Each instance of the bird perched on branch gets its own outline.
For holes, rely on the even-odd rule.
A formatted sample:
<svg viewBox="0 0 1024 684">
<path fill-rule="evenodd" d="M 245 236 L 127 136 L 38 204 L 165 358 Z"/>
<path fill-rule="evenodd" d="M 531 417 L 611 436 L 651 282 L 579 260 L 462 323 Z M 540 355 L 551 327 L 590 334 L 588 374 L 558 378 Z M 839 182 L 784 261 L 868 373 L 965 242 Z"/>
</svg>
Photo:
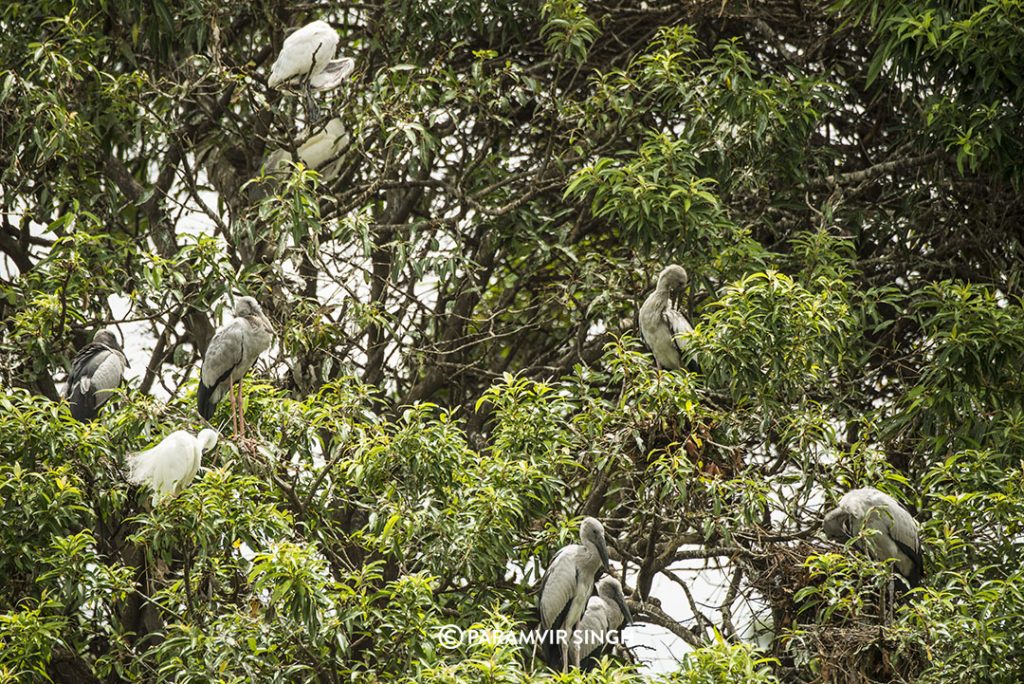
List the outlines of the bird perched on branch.
<svg viewBox="0 0 1024 684">
<path fill-rule="evenodd" d="M 307 112 L 315 113 L 315 107 L 312 101 L 311 91 L 327 91 L 335 88 L 354 71 L 355 61 L 350 58 L 334 58 L 339 41 L 337 33 L 328 23 L 318 20 L 304 26 L 287 37 L 284 42 L 281 51 L 272 65 L 268 83 L 270 88 L 278 88 L 289 83 L 298 82 L 304 86 Z"/>
<path fill-rule="evenodd" d="M 918 526 L 911 514 L 894 498 L 874 488 L 867 487 L 850 491 L 842 497 L 837 507 L 826 514 L 823 523 L 823 531 L 829 538 L 841 542 L 845 542 L 860 535 L 862 531 L 867 530 L 864 546 L 869 556 L 876 561 L 896 559 L 896 570 L 910 587 L 918 586 L 923 576 L 923 567 Z"/>
<path fill-rule="evenodd" d="M 336 176 L 339 164 L 327 164 L 337 159 L 351 141 L 341 117 L 334 117 L 302 142 L 296 151 L 299 160 L 312 170 L 319 170 L 327 165 L 320 173 L 325 181 L 330 181 Z M 288 166 L 293 160 L 293 155 L 288 151 L 280 148 L 272 151 L 265 160 L 264 167 L 267 173 L 271 175 L 286 176 L 290 171 Z"/>
<path fill-rule="evenodd" d="M 682 267 L 677 265 L 671 265 L 661 270 L 655 290 L 647 297 L 640 309 L 639 316 L 639 326 L 643 339 L 654 355 L 657 367 L 672 371 L 681 368 L 683 364 L 681 343 L 677 336 L 694 330 L 689 322 L 677 307 L 688 282 L 688 275 Z"/>
<path fill-rule="evenodd" d="M 217 405 L 227 393 L 231 402 L 234 432 L 244 439 L 245 426 L 242 387 L 242 379 L 253 365 L 260 354 L 268 348 L 273 338 L 273 330 L 271 324 L 254 298 L 246 296 L 237 298 L 234 310 L 235 320 L 217 330 L 208 346 L 203 358 L 197 395 L 199 413 L 205 420 L 210 420 Z M 238 388 L 237 405 L 233 387 L 237 384 Z"/>
<path fill-rule="evenodd" d="M 609 571 L 609 558 L 602 524 L 595 518 L 585 517 L 580 526 L 580 544 L 567 545 L 558 551 L 541 580 L 538 593 L 537 606 L 540 620 L 538 626 L 543 658 L 553 667 L 567 669 L 569 661 L 569 641 L 583 614 L 593 589 L 596 576 L 602 569 Z"/>
<path fill-rule="evenodd" d="M 89 422 L 96 417 L 101 406 L 112 396 L 113 392 L 122 382 L 124 371 L 130 365 L 112 330 L 102 329 L 95 334 L 93 341 L 82 348 L 74 357 L 65 392 L 73 418 L 81 422 Z"/>
<path fill-rule="evenodd" d="M 629 624 L 632 620 L 620 582 L 609 574 L 595 584 L 597 595 L 590 597 L 584 613 L 577 626 L 569 646 L 569 657 L 574 662 L 579 663 L 580 669 L 585 671 L 591 669 L 611 640 L 613 633 L 625 624 Z"/>
<path fill-rule="evenodd" d="M 156 447 L 128 456 L 129 473 L 128 480 L 134 484 L 148 486 L 152 491 L 152 505 L 156 506 L 161 502 L 178 494 L 191 482 L 200 468 L 202 454 L 215 446 L 218 440 L 218 433 L 211 429 L 203 429 L 197 437 L 184 430 L 176 431 L 165 437 Z"/>
</svg>

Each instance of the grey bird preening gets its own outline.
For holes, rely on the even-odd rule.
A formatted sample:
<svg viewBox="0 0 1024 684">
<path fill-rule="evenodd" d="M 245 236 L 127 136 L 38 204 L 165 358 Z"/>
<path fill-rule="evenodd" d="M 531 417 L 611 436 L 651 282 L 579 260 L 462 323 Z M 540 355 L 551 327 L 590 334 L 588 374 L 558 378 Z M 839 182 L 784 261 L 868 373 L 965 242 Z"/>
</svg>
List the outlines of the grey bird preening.
<svg viewBox="0 0 1024 684">
<path fill-rule="evenodd" d="M 102 329 L 95 334 L 93 341 L 82 348 L 74 357 L 65 392 L 73 418 L 81 422 L 88 422 L 95 419 L 101 406 L 113 395 L 113 391 L 122 383 L 124 371 L 130 365 L 113 332 L 108 329 Z"/>
<path fill-rule="evenodd" d="M 647 297 L 640 309 L 639 316 L 639 327 L 644 341 L 652 352 L 659 368 L 673 370 L 681 368 L 683 364 L 681 343 L 677 336 L 694 330 L 690 323 L 677 307 L 677 302 L 681 300 L 688 281 L 687 273 L 681 266 L 671 265 L 661 270 L 655 290 Z"/>
<path fill-rule="evenodd" d="M 244 439 L 245 433 L 242 388 L 242 380 L 260 354 L 268 348 L 273 338 L 273 330 L 271 324 L 254 298 L 246 296 L 237 298 L 234 310 L 235 319 L 230 323 L 218 329 L 208 346 L 203 358 L 197 395 L 199 413 L 208 421 L 213 415 L 214 409 L 227 393 L 231 402 L 234 432 Z M 233 388 L 237 383 L 238 389 L 237 406 Z"/>
<path fill-rule="evenodd" d="M 590 597 L 584 613 L 579 622 L 569 646 L 569 655 L 571 660 L 579 664 L 580 669 L 585 671 L 591 669 L 603 653 L 610 640 L 611 635 L 623 626 L 632 622 L 632 618 L 620 582 L 609 574 L 596 583 L 597 595 Z"/>
<path fill-rule="evenodd" d="M 823 523 L 823 531 L 829 538 L 843 543 L 857 536 L 865 529 L 869 531 L 864 541 L 865 550 L 872 559 L 879 561 L 895 559 L 896 569 L 910 587 L 918 586 L 923 576 L 923 567 L 918 526 L 911 514 L 894 498 L 874 488 L 867 487 L 850 491 L 842 497 L 837 507 L 826 514 Z"/>
<path fill-rule="evenodd" d="M 537 601 L 539 617 L 539 634 L 542 647 L 542 656 L 552 667 L 567 669 L 569 641 L 584 611 L 593 589 L 596 576 L 600 570 L 610 571 L 608 553 L 602 524 L 595 518 L 585 517 L 580 528 L 580 544 L 574 544 L 563 547 L 555 556 L 541 579 Z"/>
</svg>

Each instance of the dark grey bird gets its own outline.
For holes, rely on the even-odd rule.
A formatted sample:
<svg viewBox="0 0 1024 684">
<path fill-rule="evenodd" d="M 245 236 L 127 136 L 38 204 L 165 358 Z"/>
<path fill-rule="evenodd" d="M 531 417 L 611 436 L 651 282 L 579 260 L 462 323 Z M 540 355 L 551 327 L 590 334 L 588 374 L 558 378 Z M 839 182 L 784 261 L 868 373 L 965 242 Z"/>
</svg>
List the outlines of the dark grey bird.
<svg viewBox="0 0 1024 684">
<path fill-rule="evenodd" d="M 842 497 L 837 507 L 826 514 L 823 523 L 823 531 L 829 538 L 841 542 L 845 542 L 860 535 L 862 531 L 868 530 L 864 543 L 865 551 L 875 561 L 896 560 L 896 569 L 910 587 L 918 587 L 923 576 L 923 566 L 918 525 L 909 512 L 894 498 L 874 488 L 867 487 L 850 491 Z"/>
<path fill-rule="evenodd" d="M 74 357 L 65 392 L 73 418 L 81 422 L 88 422 L 95 419 L 101 406 L 113 395 L 115 389 L 121 384 L 125 369 L 130 365 L 113 332 L 108 329 L 102 329 L 95 334 L 93 341 L 82 348 Z"/>
<path fill-rule="evenodd" d="M 613 576 L 607 575 L 597 582 L 595 586 L 598 595 L 590 597 L 584 613 L 579 622 L 569 646 L 569 656 L 572 661 L 578 663 L 581 670 L 586 671 L 592 669 L 611 642 L 614 633 L 624 625 L 633 622 L 620 582 Z"/>
<path fill-rule="evenodd" d="M 610 571 L 608 553 L 602 524 L 595 518 L 585 517 L 580 528 L 580 544 L 567 545 L 558 551 L 540 581 L 537 603 L 539 618 L 539 635 L 542 648 L 542 657 L 553 667 L 561 666 L 564 672 L 569 663 L 568 649 L 572 634 L 583 614 L 599 571 Z"/>
<path fill-rule="evenodd" d="M 237 298 L 234 310 L 235 319 L 230 323 L 218 329 L 208 346 L 203 358 L 197 395 L 199 413 L 208 421 L 213 415 L 216 406 L 227 393 L 231 402 L 233 425 L 236 434 L 243 438 L 245 430 L 242 389 L 242 379 L 253 365 L 260 354 L 268 348 L 273 338 L 273 328 L 255 298 L 246 296 Z M 237 406 L 233 388 L 237 383 L 238 389 Z"/>
<path fill-rule="evenodd" d="M 677 302 L 680 301 L 688 281 L 687 273 L 681 266 L 671 265 L 661 270 L 655 290 L 647 297 L 640 309 L 639 316 L 639 326 L 643 339 L 654 355 L 658 367 L 667 370 L 675 370 L 682 367 L 683 361 L 681 353 L 682 345 L 677 336 L 694 330 L 690 323 L 677 307 Z"/>
</svg>

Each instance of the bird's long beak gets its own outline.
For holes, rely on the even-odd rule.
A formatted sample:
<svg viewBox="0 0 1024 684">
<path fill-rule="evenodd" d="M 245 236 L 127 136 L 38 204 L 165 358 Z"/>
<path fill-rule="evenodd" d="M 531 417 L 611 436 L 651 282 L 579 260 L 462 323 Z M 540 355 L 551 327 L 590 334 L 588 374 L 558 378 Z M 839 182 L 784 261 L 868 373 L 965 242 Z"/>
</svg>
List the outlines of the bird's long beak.
<svg viewBox="0 0 1024 684">
<path fill-rule="evenodd" d="M 624 597 L 621 593 L 617 593 L 616 600 L 624 617 L 624 625 L 632 624 L 632 616 Z"/>
<path fill-rule="evenodd" d="M 262 312 L 259 314 L 261 319 L 270 330 L 274 331 L 275 329 L 269 318 Z"/>
<path fill-rule="evenodd" d="M 604 570 L 610 574 L 611 570 L 610 565 L 610 560 L 605 541 L 602 538 L 598 546 L 598 552 L 601 559 Z"/>
</svg>

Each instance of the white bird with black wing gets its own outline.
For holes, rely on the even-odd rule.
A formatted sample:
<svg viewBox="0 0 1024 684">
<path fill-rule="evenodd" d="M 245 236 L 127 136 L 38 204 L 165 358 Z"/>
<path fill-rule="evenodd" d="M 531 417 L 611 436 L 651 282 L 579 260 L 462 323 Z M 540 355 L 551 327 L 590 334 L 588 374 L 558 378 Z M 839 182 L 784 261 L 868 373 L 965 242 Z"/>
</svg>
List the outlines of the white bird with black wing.
<svg viewBox="0 0 1024 684">
<path fill-rule="evenodd" d="M 602 570 L 610 571 L 608 553 L 602 524 L 596 518 L 588 517 L 583 519 L 580 529 L 580 543 L 566 546 L 559 550 L 541 579 L 537 601 L 539 617 L 539 635 L 544 659 L 553 667 L 567 668 L 569 660 L 568 646 L 571 636 L 582 616 L 592 591 L 597 573 Z M 560 630 L 565 632 L 560 639 L 557 634 Z"/>
<path fill-rule="evenodd" d="M 918 525 L 910 513 L 894 498 L 874 488 L 867 487 L 850 491 L 842 497 L 837 507 L 826 514 L 823 523 L 823 532 L 834 541 L 845 542 L 867 530 L 864 542 L 865 550 L 871 558 L 877 561 L 896 559 L 896 569 L 910 587 L 918 586 L 923 576 L 923 566 Z"/>
<path fill-rule="evenodd" d="M 128 480 L 134 484 L 147 486 L 151 489 L 153 506 L 180 493 L 193 480 L 201 465 L 202 454 L 215 446 L 218 440 L 218 433 L 211 429 L 204 429 L 196 436 L 184 430 L 175 431 L 163 439 L 159 444 L 145 451 L 128 456 L 129 475 Z"/>
<path fill-rule="evenodd" d="M 576 628 L 569 646 L 569 657 L 574 662 L 579 663 L 580 669 L 585 671 L 591 669 L 611 640 L 611 636 L 625 624 L 630 624 L 632 618 L 619 580 L 609 575 L 599 580 L 595 586 L 598 595 L 590 597 L 585 610 Z"/>
<path fill-rule="evenodd" d="M 254 298 L 246 296 L 237 299 L 234 311 L 235 319 L 230 323 L 218 329 L 208 346 L 203 358 L 197 395 L 199 412 L 206 421 L 212 418 L 216 405 L 228 394 L 232 407 L 232 416 L 235 433 L 244 438 L 245 428 L 242 389 L 242 380 L 258 358 L 269 346 L 273 338 L 273 330 L 271 324 Z M 233 388 L 237 383 L 238 389 L 237 406 Z"/>
<path fill-rule="evenodd" d="M 112 331 L 103 328 L 95 334 L 93 341 L 82 348 L 74 357 L 65 392 L 73 418 L 81 422 L 89 422 L 96 417 L 101 406 L 113 395 L 113 391 L 121 384 L 125 370 L 129 365 L 128 361 Z"/>
<path fill-rule="evenodd" d="M 337 33 L 327 22 L 317 20 L 302 27 L 287 37 L 271 69 L 268 85 L 273 88 L 295 81 L 308 81 L 310 87 L 316 90 L 328 90 L 337 86 L 354 68 L 354 61 L 350 58 L 334 59 L 339 40 Z"/>
<path fill-rule="evenodd" d="M 339 40 L 336 31 L 326 22 L 318 20 L 304 26 L 287 37 L 278 56 L 272 66 L 268 82 L 269 87 L 278 88 L 290 83 L 298 83 L 304 85 L 307 112 L 315 115 L 315 108 L 309 91 L 327 91 L 335 88 L 354 71 L 355 61 L 350 58 L 334 59 Z"/>
<path fill-rule="evenodd" d="M 671 265 L 661 270 L 655 290 L 647 297 L 639 311 L 639 325 L 642 337 L 652 352 L 659 368 L 673 370 L 681 368 L 683 364 L 681 342 L 677 336 L 694 330 L 686 318 L 678 309 L 676 302 L 680 300 L 688 282 L 687 272 L 679 265 Z"/>
</svg>

